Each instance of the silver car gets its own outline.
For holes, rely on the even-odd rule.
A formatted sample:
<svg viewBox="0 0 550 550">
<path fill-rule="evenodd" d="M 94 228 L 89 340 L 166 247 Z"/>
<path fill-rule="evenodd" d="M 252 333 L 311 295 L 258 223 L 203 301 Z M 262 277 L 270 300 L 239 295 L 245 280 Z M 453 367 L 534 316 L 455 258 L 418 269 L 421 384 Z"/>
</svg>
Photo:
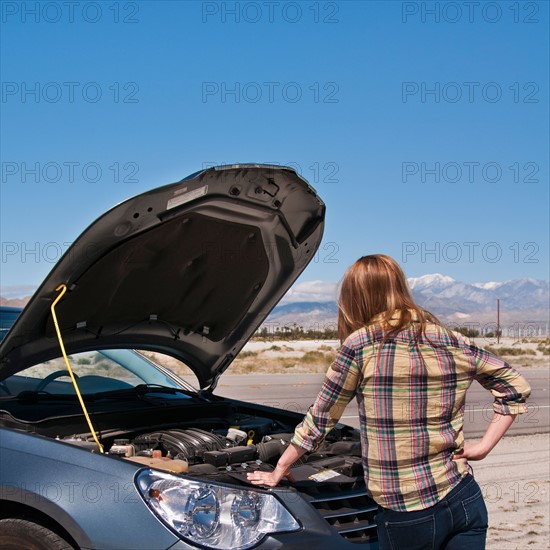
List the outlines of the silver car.
<svg viewBox="0 0 550 550">
<path fill-rule="evenodd" d="M 264 165 L 233 165 L 202 170 L 177 183 L 157 188 L 117 205 L 94 222 L 70 247 L 14 322 L 0 344 L 0 548 L 123 550 L 289 548 L 376 548 L 375 505 L 368 495 L 363 480 L 358 431 L 339 424 L 320 448 L 304 457 L 293 469 L 294 480 L 271 490 L 249 485 L 245 474 L 252 469 L 271 470 L 288 444 L 301 414 L 219 397 L 213 392 L 221 375 L 313 257 L 322 237 L 325 206 L 311 186 L 291 169 Z M 157 360 L 167 356 L 185 366 L 197 381 L 189 385 Z"/>
</svg>

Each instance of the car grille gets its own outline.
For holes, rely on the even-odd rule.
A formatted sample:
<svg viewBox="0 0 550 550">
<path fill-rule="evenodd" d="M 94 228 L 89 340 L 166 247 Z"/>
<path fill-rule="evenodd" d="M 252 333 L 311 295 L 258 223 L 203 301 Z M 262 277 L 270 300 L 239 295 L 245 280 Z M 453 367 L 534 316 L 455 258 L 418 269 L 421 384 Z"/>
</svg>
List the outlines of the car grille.
<svg viewBox="0 0 550 550">
<path fill-rule="evenodd" d="M 330 494 L 310 495 L 310 502 L 324 519 L 344 538 L 353 543 L 364 544 L 372 542 L 377 539 L 376 525 L 373 520 L 378 507 L 367 494 L 365 488 L 348 492 L 344 492 L 336 490 Z"/>
</svg>

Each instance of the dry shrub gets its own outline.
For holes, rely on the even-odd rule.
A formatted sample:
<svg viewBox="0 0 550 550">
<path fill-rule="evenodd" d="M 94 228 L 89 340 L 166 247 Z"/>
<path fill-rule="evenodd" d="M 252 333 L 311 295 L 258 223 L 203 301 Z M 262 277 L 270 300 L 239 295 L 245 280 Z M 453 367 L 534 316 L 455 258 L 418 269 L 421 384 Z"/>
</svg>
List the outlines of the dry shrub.
<svg viewBox="0 0 550 550">
<path fill-rule="evenodd" d="M 514 348 L 508 347 L 494 348 L 490 346 L 485 346 L 485 350 L 498 356 L 511 356 L 532 355 L 532 356 L 536 355 L 536 351 L 532 349 L 528 349 Z"/>
</svg>

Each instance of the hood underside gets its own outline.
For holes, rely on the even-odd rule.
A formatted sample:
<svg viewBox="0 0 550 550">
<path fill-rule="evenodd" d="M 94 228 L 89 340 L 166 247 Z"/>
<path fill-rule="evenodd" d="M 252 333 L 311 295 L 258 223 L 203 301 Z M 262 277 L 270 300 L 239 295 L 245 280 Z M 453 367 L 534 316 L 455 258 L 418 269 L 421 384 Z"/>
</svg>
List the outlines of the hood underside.
<svg viewBox="0 0 550 550">
<path fill-rule="evenodd" d="M 55 309 L 68 353 L 111 348 L 137 348 L 166 353 L 182 361 L 194 371 L 202 388 L 211 385 L 217 375 L 221 374 L 312 258 L 321 241 L 324 219 L 324 205 L 309 184 L 291 169 L 264 165 L 234 165 L 200 171 L 179 182 L 155 189 L 119 204 L 95 221 L 70 247 L 32 298 L 0 346 L 0 379 L 61 354 L 49 308 L 64 283 L 69 289 Z"/>
</svg>

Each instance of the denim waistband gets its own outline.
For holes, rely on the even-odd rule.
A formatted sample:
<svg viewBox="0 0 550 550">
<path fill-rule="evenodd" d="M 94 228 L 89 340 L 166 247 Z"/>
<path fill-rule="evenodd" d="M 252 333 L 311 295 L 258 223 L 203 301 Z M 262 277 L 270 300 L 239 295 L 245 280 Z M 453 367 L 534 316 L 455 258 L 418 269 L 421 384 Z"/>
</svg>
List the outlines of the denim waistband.
<svg viewBox="0 0 550 550">
<path fill-rule="evenodd" d="M 436 509 L 439 507 L 445 506 L 460 496 L 462 492 L 469 488 L 472 483 L 476 483 L 473 475 L 468 473 L 465 477 L 463 477 L 454 488 L 438 502 L 434 504 L 431 508 Z M 406 512 L 397 511 L 379 506 L 379 511 L 387 514 L 392 517 L 406 516 L 411 519 L 413 519 L 417 516 L 422 516 L 430 507 L 428 508 Z"/>
<path fill-rule="evenodd" d="M 467 474 L 441 501 L 445 500 L 448 502 L 453 500 L 459 496 L 462 491 L 468 488 L 471 483 L 475 483 L 475 479 L 471 474 Z"/>
</svg>

